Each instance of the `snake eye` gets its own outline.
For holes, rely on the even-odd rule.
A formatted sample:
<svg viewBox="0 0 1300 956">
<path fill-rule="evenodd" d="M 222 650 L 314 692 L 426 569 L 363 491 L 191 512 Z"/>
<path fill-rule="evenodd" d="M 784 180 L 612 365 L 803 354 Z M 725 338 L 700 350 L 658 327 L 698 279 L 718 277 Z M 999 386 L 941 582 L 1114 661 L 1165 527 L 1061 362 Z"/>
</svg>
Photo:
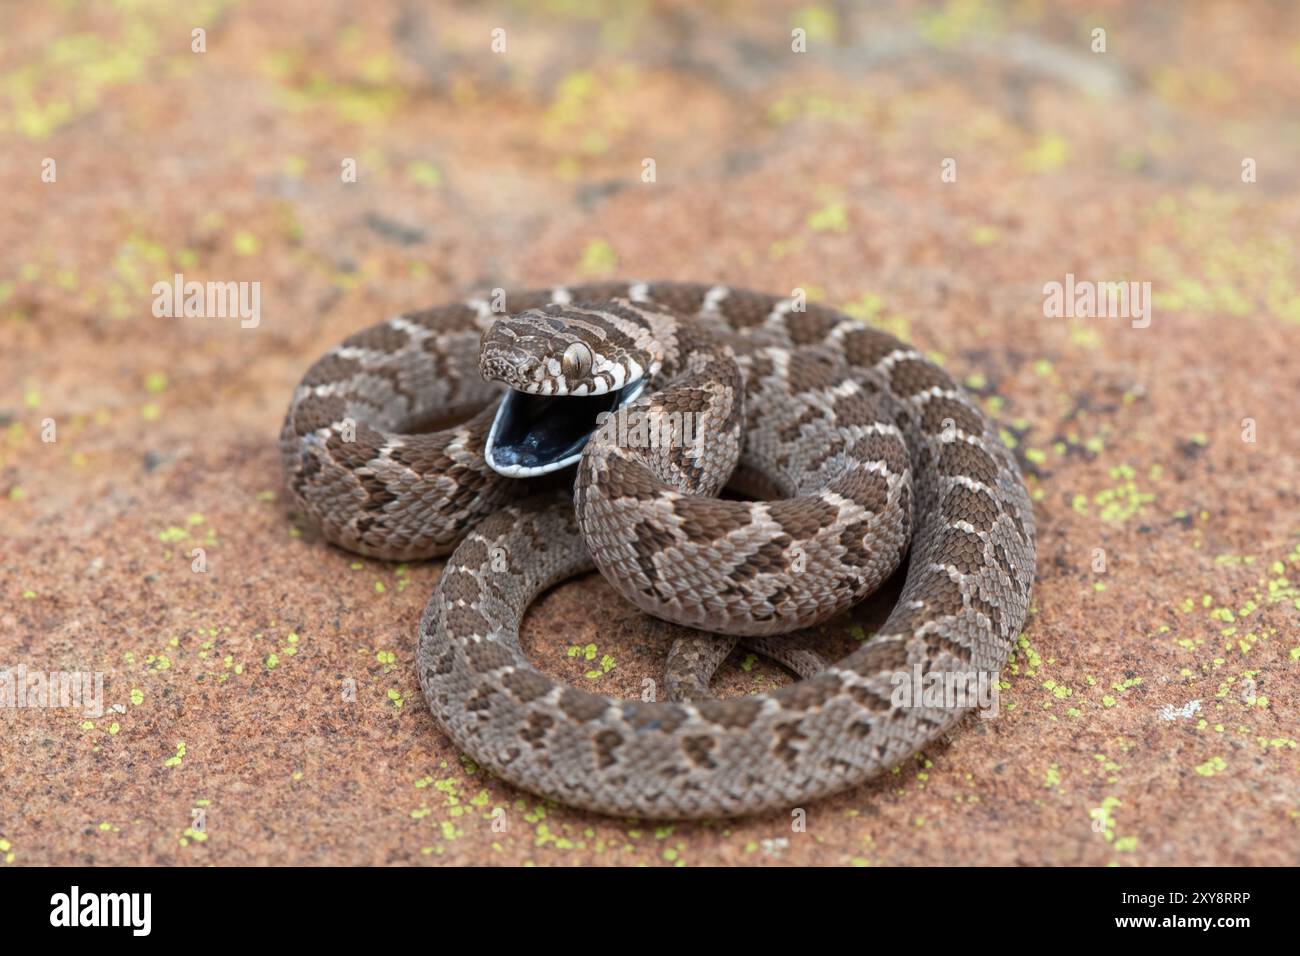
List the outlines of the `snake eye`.
<svg viewBox="0 0 1300 956">
<path fill-rule="evenodd" d="M 562 358 L 562 370 L 565 377 L 571 381 L 581 380 L 587 376 L 591 369 L 593 361 L 593 356 L 589 347 L 581 342 L 574 342 L 565 349 Z"/>
</svg>

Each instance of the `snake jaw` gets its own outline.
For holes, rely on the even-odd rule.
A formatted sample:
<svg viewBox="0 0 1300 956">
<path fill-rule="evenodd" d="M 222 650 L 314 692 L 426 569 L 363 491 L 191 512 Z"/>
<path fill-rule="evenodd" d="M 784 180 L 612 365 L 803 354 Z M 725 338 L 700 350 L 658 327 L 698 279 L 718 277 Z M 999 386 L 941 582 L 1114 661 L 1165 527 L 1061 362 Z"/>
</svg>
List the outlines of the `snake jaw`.
<svg viewBox="0 0 1300 956">
<path fill-rule="evenodd" d="M 513 388 L 507 389 L 495 415 L 485 446 L 484 456 L 489 467 L 502 476 L 518 478 L 537 476 L 568 467 L 578 461 L 589 437 L 599 425 L 598 415 L 615 410 L 637 399 L 644 390 L 646 379 L 641 377 L 615 390 L 593 395 L 576 396 L 532 393 Z"/>
</svg>

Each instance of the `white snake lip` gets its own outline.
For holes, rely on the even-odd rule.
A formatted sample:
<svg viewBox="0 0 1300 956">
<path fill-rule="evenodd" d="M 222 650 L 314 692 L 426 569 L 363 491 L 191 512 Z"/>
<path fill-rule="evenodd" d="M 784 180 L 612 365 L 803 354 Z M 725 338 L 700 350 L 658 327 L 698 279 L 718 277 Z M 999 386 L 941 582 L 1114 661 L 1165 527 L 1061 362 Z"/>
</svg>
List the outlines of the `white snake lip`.
<svg viewBox="0 0 1300 956">
<path fill-rule="evenodd" d="M 646 384 L 644 377 L 611 392 L 592 396 L 545 396 L 508 388 L 498 408 L 486 442 L 484 456 L 489 467 L 502 476 L 517 478 L 532 477 L 560 470 L 578 462 L 588 439 L 597 426 L 597 415 L 625 406 L 640 396 Z"/>
</svg>

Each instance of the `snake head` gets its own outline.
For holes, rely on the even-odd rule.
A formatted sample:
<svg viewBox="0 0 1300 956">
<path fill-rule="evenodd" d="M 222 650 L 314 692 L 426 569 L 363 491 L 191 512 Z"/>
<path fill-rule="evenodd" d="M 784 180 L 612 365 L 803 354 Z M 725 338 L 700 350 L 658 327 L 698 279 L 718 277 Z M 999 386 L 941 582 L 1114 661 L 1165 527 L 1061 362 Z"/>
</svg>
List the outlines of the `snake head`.
<svg viewBox="0 0 1300 956">
<path fill-rule="evenodd" d="M 602 412 L 610 412 L 635 399 L 659 371 L 665 354 L 659 338 L 669 317 L 620 299 L 594 305 L 553 304 L 499 319 L 482 336 L 479 368 L 485 380 L 499 382 L 508 387 L 487 440 L 486 457 L 489 467 L 506 476 L 525 477 L 557 470 L 577 461 Z"/>
</svg>

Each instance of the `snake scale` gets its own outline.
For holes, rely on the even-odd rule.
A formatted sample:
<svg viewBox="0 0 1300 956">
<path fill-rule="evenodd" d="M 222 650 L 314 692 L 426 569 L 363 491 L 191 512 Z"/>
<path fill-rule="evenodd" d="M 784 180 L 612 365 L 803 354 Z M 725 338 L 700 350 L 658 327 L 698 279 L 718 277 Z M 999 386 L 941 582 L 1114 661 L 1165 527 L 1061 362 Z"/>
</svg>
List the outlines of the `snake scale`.
<svg viewBox="0 0 1300 956">
<path fill-rule="evenodd" d="M 896 697 L 900 679 L 1000 671 L 1025 620 L 1035 569 L 1034 518 L 1018 467 L 992 423 L 939 366 L 900 341 L 828 307 L 724 286 L 663 283 L 604 283 L 497 295 L 398 316 L 354 335 L 313 364 L 294 394 L 280 440 L 286 481 L 299 507 L 339 546 L 373 557 L 404 560 L 451 554 L 420 624 L 417 663 L 422 689 L 437 720 L 459 747 L 507 781 L 560 802 L 613 814 L 669 818 L 731 816 L 800 803 L 850 787 L 900 762 L 950 729 L 969 707 Z M 594 566 L 630 602 L 660 618 L 712 632 L 677 641 L 669 654 L 664 699 L 619 700 L 572 687 L 539 673 L 521 652 L 518 629 L 530 602 L 548 587 Z M 907 558 L 901 598 L 877 634 L 837 664 L 827 664 L 788 633 L 821 622 L 866 596 Z M 783 664 L 802 678 L 768 693 L 723 700 L 708 697 L 710 675 L 738 642 Z"/>
</svg>

